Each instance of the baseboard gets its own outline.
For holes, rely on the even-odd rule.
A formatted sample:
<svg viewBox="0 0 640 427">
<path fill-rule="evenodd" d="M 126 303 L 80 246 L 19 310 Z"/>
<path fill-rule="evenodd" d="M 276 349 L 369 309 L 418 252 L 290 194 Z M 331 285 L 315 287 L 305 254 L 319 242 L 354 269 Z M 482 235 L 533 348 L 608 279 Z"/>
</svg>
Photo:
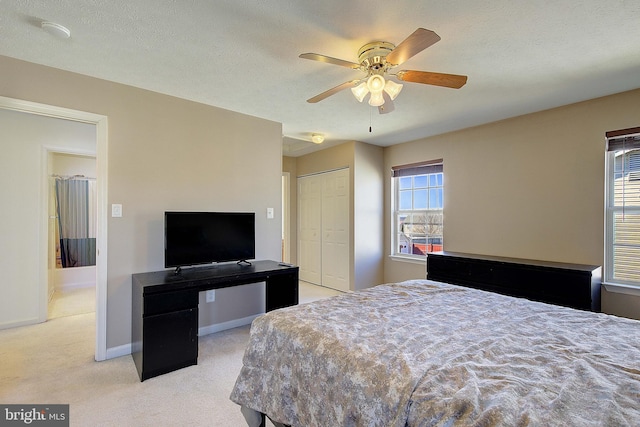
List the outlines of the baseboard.
<svg viewBox="0 0 640 427">
<path fill-rule="evenodd" d="M 79 282 L 62 284 L 58 284 L 55 288 L 55 290 L 62 291 L 76 290 L 77 289 L 84 288 L 95 287 L 96 285 L 95 281 L 91 282 Z"/>
<path fill-rule="evenodd" d="M 111 359 L 123 356 L 130 355 L 132 351 L 132 347 L 131 342 L 127 344 L 115 347 L 107 348 L 106 353 L 106 358 L 105 360 Z"/>
<path fill-rule="evenodd" d="M 36 317 L 28 319 L 19 321 L 12 322 L 8 322 L 0 324 L 0 330 L 9 329 L 18 327 L 31 325 L 41 323 L 43 323 Z"/>
<path fill-rule="evenodd" d="M 223 331 L 250 324 L 256 318 L 262 314 L 256 314 L 244 318 L 236 319 L 229 321 L 207 326 L 198 328 L 198 336 L 202 336 Z"/>
<path fill-rule="evenodd" d="M 257 314 L 246 317 L 203 327 L 198 328 L 198 336 L 203 336 L 242 326 L 249 325 L 256 318 L 262 314 Z M 130 355 L 132 351 L 132 347 L 131 343 L 119 346 L 108 348 L 106 352 L 106 360 L 128 355 Z"/>
</svg>

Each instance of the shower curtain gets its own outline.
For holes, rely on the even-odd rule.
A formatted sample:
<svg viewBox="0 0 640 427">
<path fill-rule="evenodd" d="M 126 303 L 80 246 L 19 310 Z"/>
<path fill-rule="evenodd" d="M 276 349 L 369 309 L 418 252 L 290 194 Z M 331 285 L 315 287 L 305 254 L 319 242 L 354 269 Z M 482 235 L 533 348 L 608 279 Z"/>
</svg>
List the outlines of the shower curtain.
<svg viewBox="0 0 640 427">
<path fill-rule="evenodd" d="M 96 265 L 96 229 L 97 225 L 96 214 L 96 184 L 95 180 L 82 177 L 74 177 L 68 178 L 56 177 L 55 189 L 56 203 L 59 231 L 60 254 L 63 268 L 87 266 Z"/>
</svg>

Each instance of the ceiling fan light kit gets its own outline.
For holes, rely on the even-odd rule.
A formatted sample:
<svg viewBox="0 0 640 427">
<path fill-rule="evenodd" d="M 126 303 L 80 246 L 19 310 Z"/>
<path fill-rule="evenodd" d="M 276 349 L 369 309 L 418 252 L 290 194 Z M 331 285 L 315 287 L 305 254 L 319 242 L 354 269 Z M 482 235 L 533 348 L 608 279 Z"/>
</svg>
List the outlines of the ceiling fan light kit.
<svg viewBox="0 0 640 427">
<path fill-rule="evenodd" d="M 362 102 L 367 94 L 371 92 L 371 96 L 369 100 L 369 105 L 374 106 L 379 106 L 383 105 L 385 101 L 382 92 L 386 92 L 391 100 L 395 99 L 402 89 L 403 85 L 394 82 L 390 80 L 385 80 L 380 74 L 374 74 L 369 77 L 366 82 L 362 82 L 357 86 L 351 89 L 352 93 L 359 102 Z"/>
<path fill-rule="evenodd" d="M 370 106 L 378 107 L 384 104 L 384 98 L 381 91 L 379 92 L 371 92 L 371 95 L 368 102 Z"/>
<path fill-rule="evenodd" d="M 385 84 L 385 81 L 383 77 L 379 75 L 375 74 L 370 76 L 367 80 L 367 87 L 370 92 L 375 93 L 381 93 L 384 88 Z"/>
<path fill-rule="evenodd" d="M 367 83 L 362 81 L 359 85 L 351 89 L 352 92 L 356 99 L 360 102 L 362 102 L 367 94 L 369 93 L 369 89 L 367 87 Z"/>
<path fill-rule="evenodd" d="M 403 85 L 384 78 L 387 74 L 391 75 L 402 81 L 446 87 L 458 89 L 466 84 L 467 76 L 411 70 L 402 70 L 394 74 L 389 71 L 428 47 L 439 41 L 440 37 L 434 31 L 419 28 L 397 46 L 389 42 L 379 41 L 369 43 L 361 47 L 358 52 L 358 59 L 360 63 L 351 62 L 314 53 L 301 54 L 300 58 L 318 61 L 362 71 L 366 73 L 365 77 L 359 80 L 351 80 L 326 91 L 307 100 L 310 103 L 316 103 L 346 88 L 350 87 L 355 98 L 361 103 L 370 92 L 369 105 L 378 107 L 380 113 L 384 114 L 394 110 L 393 102 L 402 89 Z M 385 101 L 390 105 L 384 108 Z"/>
<path fill-rule="evenodd" d="M 387 80 L 384 87 L 384 91 L 390 96 L 391 100 L 395 100 L 395 99 L 402 89 L 404 85 L 396 83 L 390 80 Z"/>
</svg>

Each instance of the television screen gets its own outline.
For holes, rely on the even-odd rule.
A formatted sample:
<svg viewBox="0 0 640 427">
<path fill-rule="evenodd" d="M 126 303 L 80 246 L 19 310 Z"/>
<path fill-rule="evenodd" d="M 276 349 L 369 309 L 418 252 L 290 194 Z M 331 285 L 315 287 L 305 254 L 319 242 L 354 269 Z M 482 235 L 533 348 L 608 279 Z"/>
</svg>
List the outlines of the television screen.
<svg viewBox="0 0 640 427">
<path fill-rule="evenodd" d="M 165 267 L 180 267 L 217 262 L 234 261 L 244 261 L 255 258 L 255 213 L 229 212 L 165 212 Z"/>
</svg>

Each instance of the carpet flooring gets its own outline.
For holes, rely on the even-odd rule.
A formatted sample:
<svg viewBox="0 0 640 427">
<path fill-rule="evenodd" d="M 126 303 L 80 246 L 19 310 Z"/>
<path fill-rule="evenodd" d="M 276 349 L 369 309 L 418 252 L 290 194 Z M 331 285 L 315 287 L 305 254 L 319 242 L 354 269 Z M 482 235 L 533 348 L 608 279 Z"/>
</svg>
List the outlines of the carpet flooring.
<svg viewBox="0 0 640 427">
<path fill-rule="evenodd" d="M 94 362 L 95 312 L 85 309 L 91 301 L 69 303 L 77 305 L 77 313 L 59 301 L 54 315 L 50 310 L 50 320 L 44 323 L 0 331 L 0 402 L 4 404 L 70 404 L 70 426 L 208 426 L 241 427 L 246 425 L 238 407 L 228 399 L 242 363 L 242 357 L 249 337 L 249 325 L 200 337 L 198 365 L 193 366 L 140 382 L 131 355 L 99 362 Z M 339 294 L 339 292 L 301 282 L 300 303 Z"/>
</svg>

